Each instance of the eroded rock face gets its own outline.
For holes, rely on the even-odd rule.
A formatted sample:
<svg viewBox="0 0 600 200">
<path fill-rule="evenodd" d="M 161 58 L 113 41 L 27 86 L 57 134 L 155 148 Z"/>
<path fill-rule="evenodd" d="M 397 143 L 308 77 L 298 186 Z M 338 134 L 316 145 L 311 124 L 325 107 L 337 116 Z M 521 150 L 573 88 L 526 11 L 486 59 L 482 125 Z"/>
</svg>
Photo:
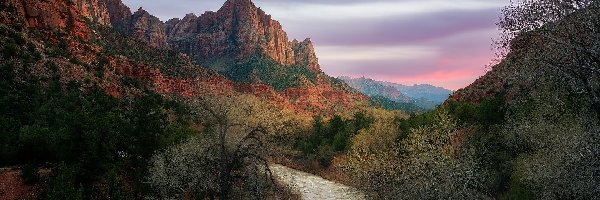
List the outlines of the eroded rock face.
<svg viewBox="0 0 600 200">
<path fill-rule="evenodd" d="M 25 19 L 25 26 L 28 28 L 49 30 L 51 31 L 59 29 L 71 32 L 72 35 L 82 38 L 87 38 L 88 34 L 88 30 L 82 18 L 79 10 L 74 3 L 67 3 L 66 1 L 60 0 L 41 1 L 37 0 L 6 0 L 8 1 L 1 2 L 6 6 L 15 8 L 18 18 Z M 5 21 L 2 23 L 15 23 L 10 21 Z M 6 20 L 10 20 L 8 17 Z"/>
<path fill-rule="evenodd" d="M 298 42 L 297 40 L 290 42 L 293 48 L 295 56 L 295 63 L 298 64 L 302 65 L 306 65 L 309 70 L 316 71 L 320 71 L 320 66 L 318 62 L 318 59 L 315 52 L 314 47 L 310 39 L 306 39 L 302 42 Z"/>
<path fill-rule="evenodd" d="M 163 23 L 156 17 L 150 14 L 146 11 L 140 8 L 131 16 L 131 24 L 130 31 L 133 36 L 141 39 L 147 42 L 151 46 L 160 48 L 164 48 L 168 47 L 167 40 L 163 27 Z"/>
<path fill-rule="evenodd" d="M 293 47 L 288 38 L 280 23 L 274 20 L 262 10 L 258 8 L 249 0 L 229 0 L 216 12 L 207 12 L 198 17 L 190 14 L 175 24 L 172 29 L 166 28 L 169 33 L 169 40 L 174 46 L 202 62 L 216 58 L 223 57 L 229 57 L 235 59 L 242 59 L 257 55 L 264 56 L 272 59 L 283 65 L 290 65 L 295 63 L 295 59 Z"/>
<path fill-rule="evenodd" d="M 74 2 L 76 6 L 79 10 L 82 16 L 86 17 L 92 21 L 102 25 L 109 25 L 110 27 L 110 19 L 109 15 L 108 10 L 105 4 L 102 0 L 75 0 L 72 2 Z"/>
<path fill-rule="evenodd" d="M 132 14 L 130 8 L 123 4 L 121 0 L 101 0 L 105 5 L 109 14 L 110 18 L 110 22 L 113 27 L 120 30 L 125 31 L 129 29 L 129 26 Z"/>
<path fill-rule="evenodd" d="M 266 85 L 259 82 L 247 83 L 234 83 L 223 76 L 197 65 L 197 68 L 212 72 L 205 76 L 185 77 L 166 75 L 157 68 L 130 59 L 117 56 L 110 58 L 110 66 L 101 80 L 91 79 L 99 84 L 107 94 L 117 97 L 136 93 L 137 89 L 128 87 L 119 80 L 125 77 L 133 78 L 150 84 L 151 88 L 162 94 L 172 94 L 191 97 L 207 95 L 222 95 L 226 93 L 240 93 L 251 94 L 269 100 L 278 106 L 302 113 L 328 113 L 337 108 L 356 108 L 356 102 L 367 99 L 363 95 L 346 90 L 333 83 L 331 79 L 320 70 L 311 40 L 289 42 L 280 24 L 272 19 L 248 0 L 230 0 L 217 12 L 207 12 L 199 17 L 190 13 L 182 19 L 173 19 L 164 23 L 141 8 L 133 14 L 120 0 L 82 0 L 70 3 L 64 0 L 39 1 L 35 0 L 7 0 L 4 4 L 9 4 L 16 8 L 17 17 L 11 18 L 0 16 L 0 23 L 16 23 L 21 18 L 25 27 L 35 29 L 71 31 L 72 35 L 84 38 L 93 38 L 101 33 L 90 31 L 83 19 L 87 17 L 96 23 L 107 23 L 107 19 L 113 27 L 147 42 L 152 46 L 160 48 L 170 48 L 167 38 L 182 51 L 196 58 L 210 59 L 224 57 L 241 59 L 256 55 L 272 59 L 284 65 L 301 64 L 306 66 L 317 74 L 317 80 L 310 80 L 305 77 L 299 86 L 281 91 L 275 90 L 272 85 Z M 80 60 L 90 65 L 99 51 L 99 47 L 91 45 L 85 47 L 76 45 L 85 40 L 71 40 L 67 50 Z M 87 77 L 93 77 L 85 68 L 65 61 L 60 64 L 67 72 L 63 73 L 69 79 L 81 82 Z M 109 17 L 104 17 L 101 4 L 106 7 Z"/>
<path fill-rule="evenodd" d="M 152 15 L 140 7 L 135 13 L 132 14 L 129 7 L 123 4 L 121 0 L 102 0 L 106 6 L 110 16 L 110 22 L 114 28 L 148 43 L 150 46 L 158 48 L 168 48 L 167 37 L 165 30 L 166 24 L 156 17 Z"/>
<path fill-rule="evenodd" d="M 234 90 L 234 86 L 232 82 L 221 76 L 216 75 L 203 77 L 189 78 L 181 78 L 164 75 L 161 71 L 155 68 L 133 62 L 130 60 L 122 58 L 112 58 L 109 63 L 114 70 L 106 70 L 104 76 L 107 77 L 114 77 L 120 75 L 148 82 L 153 90 L 161 94 L 173 94 L 185 97 L 194 97 L 208 95 L 220 95 L 233 94 Z M 110 83 L 101 85 L 107 93 L 117 97 L 122 96 L 124 89 L 118 84 L 110 84 Z"/>
</svg>

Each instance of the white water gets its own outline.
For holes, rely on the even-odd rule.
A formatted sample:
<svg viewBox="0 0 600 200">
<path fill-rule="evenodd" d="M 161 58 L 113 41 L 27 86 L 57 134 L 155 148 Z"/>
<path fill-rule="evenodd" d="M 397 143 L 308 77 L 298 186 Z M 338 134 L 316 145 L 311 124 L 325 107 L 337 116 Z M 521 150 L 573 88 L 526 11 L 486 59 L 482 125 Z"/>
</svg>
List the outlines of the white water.
<svg viewBox="0 0 600 200">
<path fill-rule="evenodd" d="M 274 177 L 286 184 L 294 190 L 302 195 L 302 199 L 311 200 L 362 200 L 366 199 L 364 194 L 358 190 L 354 188 L 330 181 L 314 175 L 276 164 L 272 164 L 270 167 Z"/>
</svg>

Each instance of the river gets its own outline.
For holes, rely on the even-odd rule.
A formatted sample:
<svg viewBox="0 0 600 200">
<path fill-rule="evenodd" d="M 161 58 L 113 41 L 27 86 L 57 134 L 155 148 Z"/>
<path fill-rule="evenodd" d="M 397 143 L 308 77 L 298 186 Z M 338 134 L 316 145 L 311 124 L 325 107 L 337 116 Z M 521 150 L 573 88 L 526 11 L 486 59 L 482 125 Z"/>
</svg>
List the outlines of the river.
<svg viewBox="0 0 600 200">
<path fill-rule="evenodd" d="M 300 193 L 303 199 L 310 200 L 366 200 L 365 195 L 357 189 L 342 184 L 327 180 L 318 176 L 293 169 L 277 164 L 271 164 L 270 168 L 275 178 L 286 184 L 294 190 Z"/>
</svg>

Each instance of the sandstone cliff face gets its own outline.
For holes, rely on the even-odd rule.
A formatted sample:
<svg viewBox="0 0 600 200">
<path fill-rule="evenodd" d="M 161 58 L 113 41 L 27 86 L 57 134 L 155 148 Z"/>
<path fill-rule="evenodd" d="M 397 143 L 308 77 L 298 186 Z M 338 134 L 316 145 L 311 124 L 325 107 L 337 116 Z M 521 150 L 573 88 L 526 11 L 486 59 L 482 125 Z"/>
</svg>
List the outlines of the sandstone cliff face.
<svg viewBox="0 0 600 200">
<path fill-rule="evenodd" d="M 14 7 L 19 18 L 25 20 L 25 25 L 27 28 L 48 30 L 51 31 L 59 29 L 67 31 L 76 37 L 87 38 L 88 34 L 88 30 L 82 18 L 78 8 L 74 4 L 59 0 L 54 1 L 22 0 L 7 0 L 9 1 L 2 2 L 5 6 Z M 15 23 L 9 18 L 3 18 L 3 23 Z"/>
<path fill-rule="evenodd" d="M 121 0 L 101 0 L 105 5 L 109 14 L 110 18 L 110 22 L 113 27 L 117 29 L 122 31 L 126 31 L 129 30 L 129 26 L 132 14 L 130 8 L 123 4 Z"/>
<path fill-rule="evenodd" d="M 160 48 L 164 48 L 168 47 L 167 40 L 165 33 L 163 29 L 163 23 L 156 17 L 150 14 L 146 11 L 140 8 L 131 16 L 130 27 L 130 32 L 133 36 L 141 39 L 147 42 L 151 46 Z"/>
<path fill-rule="evenodd" d="M 263 85 L 264 81 L 259 79 L 248 81 L 255 84 L 242 84 L 237 86 L 238 91 L 253 94 L 257 96 L 267 97 L 275 102 L 280 102 L 284 99 L 298 110 L 307 111 L 311 113 L 331 113 L 334 109 L 355 107 L 357 102 L 367 100 L 366 96 L 339 85 L 334 84 L 331 78 L 322 72 L 311 40 L 307 39 L 301 42 L 295 40 L 290 42 L 280 23 L 274 20 L 262 10 L 258 8 L 249 0 L 229 0 L 216 12 L 206 12 L 199 16 L 190 13 L 181 19 L 172 19 L 165 23 L 165 30 L 170 44 L 175 48 L 189 55 L 201 63 L 206 64 L 214 69 L 221 70 L 225 69 L 224 74 L 230 74 L 228 70 L 236 70 L 230 66 L 217 66 L 221 65 L 235 65 L 233 61 L 246 59 L 255 56 L 271 59 L 284 66 L 295 65 L 307 68 L 317 80 L 310 80 L 302 74 L 294 74 L 301 78 L 300 84 L 291 88 L 286 88 L 279 93 L 274 90 L 272 85 Z M 284 73 L 288 71 L 278 72 L 267 71 L 261 73 Z M 295 71 L 288 73 L 301 73 Z"/>
<path fill-rule="evenodd" d="M 113 79 L 121 79 L 117 76 L 123 76 L 140 80 L 145 81 L 150 84 L 151 88 L 155 91 L 161 94 L 179 95 L 185 97 L 193 97 L 209 95 L 220 95 L 233 94 L 234 90 L 234 86 L 232 82 L 221 76 L 198 77 L 194 78 L 178 78 L 165 75 L 158 69 L 137 63 L 125 58 L 112 58 L 109 63 L 110 69 L 105 71 L 104 77 L 108 80 Z M 126 89 L 122 88 L 120 85 L 110 81 L 104 81 L 101 85 L 107 93 L 117 97 L 122 96 Z"/>
<path fill-rule="evenodd" d="M 139 8 L 136 12 L 132 14 L 129 7 L 123 4 L 121 0 L 101 0 L 105 4 L 110 16 L 110 23 L 114 28 L 139 39 L 146 42 L 151 46 L 157 48 L 168 48 L 167 37 L 165 33 L 165 24 L 156 17 L 141 8 Z"/>
<path fill-rule="evenodd" d="M 318 62 L 318 59 L 315 52 L 314 47 L 310 39 L 305 39 L 303 42 L 299 42 L 295 40 L 291 42 L 290 43 L 293 48 L 295 56 L 295 63 L 298 64 L 302 65 L 306 65 L 309 70 L 316 71 L 320 71 L 320 66 Z"/>
<path fill-rule="evenodd" d="M 106 25 L 110 26 L 110 19 L 107 7 L 106 7 L 105 3 L 100 0 L 75 0 L 72 2 L 74 2 L 76 6 L 79 10 L 82 16 L 86 17 L 92 21 L 102 25 Z"/>
<path fill-rule="evenodd" d="M 169 40 L 174 46 L 202 62 L 216 58 L 223 57 L 229 57 L 235 59 L 243 59 L 255 55 L 261 55 L 272 59 L 283 65 L 290 65 L 295 63 L 294 51 L 288 39 L 287 34 L 279 23 L 273 19 L 249 0 L 229 0 L 216 12 L 207 12 L 198 17 L 191 15 L 186 16 L 170 29 L 166 29 L 169 34 Z"/>
</svg>

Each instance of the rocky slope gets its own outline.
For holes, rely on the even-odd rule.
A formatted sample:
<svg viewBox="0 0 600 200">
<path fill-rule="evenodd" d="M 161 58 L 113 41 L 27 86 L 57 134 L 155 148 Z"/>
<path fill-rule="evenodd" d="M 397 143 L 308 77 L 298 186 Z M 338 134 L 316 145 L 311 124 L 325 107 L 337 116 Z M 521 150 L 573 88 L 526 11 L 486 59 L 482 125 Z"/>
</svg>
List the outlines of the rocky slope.
<svg viewBox="0 0 600 200">
<path fill-rule="evenodd" d="M 121 0 L 102 0 L 106 6 L 109 13 L 110 19 L 110 23 L 114 28 L 122 31 L 126 31 L 129 30 L 131 17 L 132 15 L 130 8 L 123 4 Z"/>
<path fill-rule="evenodd" d="M 18 35 L 19 43 L 27 44 L 30 50 L 39 54 L 39 59 L 31 63 L 20 62 L 22 67 L 31 70 L 26 72 L 41 77 L 48 77 L 49 69 L 46 63 L 54 63 L 60 72 L 61 82 L 65 83 L 72 82 L 81 83 L 88 81 L 86 85 L 96 84 L 113 96 L 121 96 L 133 93 L 139 92 L 141 86 L 133 87 L 125 83 L 127 79 L 134 79 L 146 83 L 142 88 L 148 88 L 163 94 L 174 94 L 182 96 L 216 95 L 235 92 L 232 82 L 212 71 L 197 65 L 186 56 L 177 52 L 159 50 L 143 44 L 114 31 L 109 27 L 93 20 L 90 24 L 83 21 L 91 16 L 86 9 L 94 10 L 94 4 L 86 4 L 90 1 L 81 4 L 71 3 L 62 0 L 44 1 L 15 1 L 2 2 L 2 7 L 11 12 L 1 12 L 0 19 L 4 32 L 13 32 Z M 14 51 L 18 51 L 20 47 L 15 47 Z M 5 49 L 2 53 L 7 53 Z"/>
<path fill-rule="evenodd" d="M 172 19 L 163 23 L 145 11 L 141 9 L 134 13 L 129 21 L 128 33 L 147 42 L 152 46 L 162 48 L 173 48 L 186 54 L 205 66 L 218 71 L 225 76 L 240 85 L 244 85 L 242 91 L 251 91 L 247 88 L 261 88 L 250 90 L 257 95 L 263 95 L 270 96 L 274 93 L 304 109 L 313 110 L 328 110 L 340 105 L 344 107 L 350 106 L 359 101 L 364 101 L 366 97 L 322 72 L 311 40 L 307 39 L 301 42 L 295 40 L 289 41 L 286 33 L 279 22 L 273 19 L 249 0 L 229 0 L 216 12 L 209 11 L 199 16 L 190 13 L 181 19 Z M 111 13 L 116 12 L 120 16 L 123 5 L 116 4 L 118 9 L 109 9 Z M 259 84 L 254 87 L 247 84 Z M 114 27 L 120 26 L 113 22 Z M 168 44 L 164 43 L 166 37 Z"/>
<path fill-rule="evenodd" d="M 108 10 L 105 3 L 101 0 L 76 0 L 74 1 L 73 1 L 80 12 L 84 17 L 86 17 L 92 21 L 102 25 L 110 25 L 110 19 L 109 15 Z"/>
<path fill-rule="evenodd" d="M 170 45 L 167 44 L 167 38 L 165 34 L 162 21 L 141 8 L 139 8 L 131 17 L 129 23 L 130 26 L 128 32 L 135 37 L 147 41 L 150 46 L 158 48 L 166 48 Z"/>
<path fill-rule="evenodd" d="M 64 30 L 75 36 L 82 38 L 87 38 L 88 34 L 88 30 L 77 6 L 72 3 L 69 3 L 65 1 L 51 2 L 53 1 L 27 1 L 7 0 L 9 1 L 3 2 L 4 6 L 14 10 L 17 16 L 5 13 L 0 18 L 0 22 L 3 24 L 16 24 L 23 25 L 27 28 L 42 30 L 53 30 L 57 29 Z"/>
<path fill-rule="evenodd" d="M 524 198 L 521 191 L 528 191 L 530 198 L 551 199 L 579 198 L 586 199 L 599 197 L 600 191 L 597 187 L 600 175 L 597 169 L 600 152 L 600 89 L 600 53 L 596 50 L 600 49 L 600 11 L 600 2 L 592 1 L 589 6 L 572 11 L 565 11 L 564 16 L 552 16 L 556 21 L 546 23 L 530 31 L 524 31 L 511 41 L 508 55 L 490 71 L 467 87 L 457 91 L 446 102 L 444 107 L 465 113 L 464 108 L 476 106 L 484 115 L 475 120 L 485 124 L 494 121 L 499 124 L 498 129 L 492 128 L 489 132 L 498 136 L 487 140 L 500 143 L 512 156 L 506 169 L 499 168 L 512 173 L 503 175 L 511 179 L 506 185 L 510 185 L 512 196 L 502 195 L 509 198 Z M 518 25 L 527 24 L 522 21 L 530 20 L 518 18 Z M 484 134 L 478 133 L 477 137 L 486 138 Z M 521 186 L 515 186 L 514 182 L 521 182 Z M 540 11 L 541 16 L 548 13 Z M 486 141 L 478 138 L 477 142 Z M 507 14 L 513 14 L 509 9 Z"/>
</svg>

